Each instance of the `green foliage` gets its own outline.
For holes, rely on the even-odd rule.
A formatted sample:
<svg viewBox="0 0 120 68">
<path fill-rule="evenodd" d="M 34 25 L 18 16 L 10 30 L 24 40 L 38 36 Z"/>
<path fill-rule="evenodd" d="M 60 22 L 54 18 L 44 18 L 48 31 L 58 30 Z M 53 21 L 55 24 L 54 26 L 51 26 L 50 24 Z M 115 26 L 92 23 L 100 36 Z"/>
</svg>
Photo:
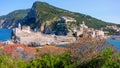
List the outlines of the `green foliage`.
<svg viewBox="0 0 120 68">
<path fill-rule="evenodd" d="M 51 54 L 47 54 L 36 58 L 31 61 L 26 61 L 19 58 L 15 58 L 8 56 L 4 55 L 0 56 L 0 68 L 120 68 L 120 64 L 119 61 L 120 55 L 116 56 L 114 54 L 114 50 L 111 49 L 111 48 L 107 48 L 99 54 L 99 56 L 94 57 L 90 59 L 83 63 L 79 63 L 71 61 L 73 57 L 71 57 L 71 53 L 67 52 L 63 54 L 55 55 Z M 79 59 L 78 61 L 80 61 Z"/>
<path fill-rule="evenodd" d="M 55 55 L 49 54 L 33 59 L 35 60 L 29 61 L 22 60 L 18 58 L 13 58 L 9 56 L 4 55 L 0 56 L 0 68 L 73 68 L 74 66 L 74 64 L 73 66 L 71 62 L 70 58 L 71 60 L 70 53 L 66 52 L 66 53 L 59 55 Z"/>
<path fill-rule="evenodd" d="M 9 27 L 14 24 L 17 24 L 18 22 L 22 22 L 25 17 L 26 15 L 27 17 L 27 13 L 31 10 L 29 9 L 25 9 L 27 10 L 16 10 L 8 14 L 9 15 L 0 16 L 0 20 L 5 20 L 4 24 L 6 25 L 2 27 L 6 27 L 5 28 L 9 26 Z M 16 27 L 18 25 L 15 25 L 11 27 Z"/>
<path fill-rule="evenodd" d="M 16 10 L 8 14 L 9 15 L 0 16 L 0 19 L 6 19 L 4 18 L 9 19 L 9 21 L 12 19 L 21 19 L 25 17 L 29 11 L 29 9 L 25 10 Z"/>
<path fill-rule="evenodd" d="M 13 58 L 9 56 L 2 55 L 1 57 L 0 55 L 0 68 L 26 68 L 27 66 L 27 62 L 26 64 L 23 60 L 19 59 Z"/>
<path fill-rule="evenodd" d="M 70 65 L 72 67 L 70 59 L 71 59 L 70 54 L 68 53 L 65 54 L 56 56 L 50 54 L 46 55 L 43 56 L 35 59 L 31 62 L 30 67 L 33 68 L 31 67 L 40 68 L 70 68 Z"/>
<path fill-rule="evenodd" d="M 103 58 L 105 63 L 103 64 L 102 68 L 120 68 L 120 63 L 118 62 L 118 58 L 112 54 L 115 52 L 109 48 L 106 49 L 106 50 L 102 52 L 102 57 L 103 55 L 102 59 Z"/>
<path fill-rule="evenodd" d="M 95 67 L 100 68 L 120 68 L 120 63 L 118 62 L 118 58 L 112 54 L 115 52 L 109 48 L 107 48 L 102 52 L 101 52 L 100 56 L 95 57 L 91 59 L 91 60 L 86 62 L 86 63 L 81 65 L 81 67 L 86 68 L 97 68 Z"/>
</svg>

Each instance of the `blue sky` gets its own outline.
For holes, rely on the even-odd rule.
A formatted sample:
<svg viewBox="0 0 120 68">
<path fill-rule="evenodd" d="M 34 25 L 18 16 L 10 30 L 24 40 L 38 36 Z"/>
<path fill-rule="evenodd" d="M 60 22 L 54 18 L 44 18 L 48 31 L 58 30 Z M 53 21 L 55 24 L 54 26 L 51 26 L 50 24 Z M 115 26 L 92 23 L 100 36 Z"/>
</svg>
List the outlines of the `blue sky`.
<svg viewBox="0 0 120 68">
<path fill-rule="evenodd" d="M 3 15 L 5 15 L 9 13 L 10 12 L 15 11 L 13 10 L 24 9 L 31 8 L 33 3 L 36 1 L 43 1 L 55 6 L 58 7 L 72 11 L 81 13 L 92 16 L 93 17 L 100 19 L 104 21 L 116 23 L 119 23 L 120 25 L 120 0 L 1 0 L 0 3 L 0 16 Z"/>
</svg>

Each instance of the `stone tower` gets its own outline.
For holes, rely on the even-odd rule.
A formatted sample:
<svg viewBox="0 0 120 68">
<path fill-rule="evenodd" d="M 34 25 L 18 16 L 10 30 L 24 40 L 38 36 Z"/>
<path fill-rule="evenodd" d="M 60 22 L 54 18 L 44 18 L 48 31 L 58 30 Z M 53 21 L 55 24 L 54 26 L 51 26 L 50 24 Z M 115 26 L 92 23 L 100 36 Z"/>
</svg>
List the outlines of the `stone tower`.
<svg viewBox="0 0 120 68">
<path fill-rule="evenodd" d="M 21 29 L 21 24 L 19 22 L 18 27 L 21 31 L 22 27 Z"/>
</svg>

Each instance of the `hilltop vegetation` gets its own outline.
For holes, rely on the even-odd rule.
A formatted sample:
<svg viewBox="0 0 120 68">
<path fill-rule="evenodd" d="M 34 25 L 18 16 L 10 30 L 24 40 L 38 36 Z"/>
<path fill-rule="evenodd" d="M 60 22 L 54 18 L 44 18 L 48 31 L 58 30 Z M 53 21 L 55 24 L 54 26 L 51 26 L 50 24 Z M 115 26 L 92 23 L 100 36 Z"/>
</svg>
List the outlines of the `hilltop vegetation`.
<svg viewBox="0 0 120 68">
<path fill-rule="evenodd" d="M 24 17 L 28 15 L 27 14 L 30 10 L 31 9 L 28 9 L 24 10 L 16 10 L 8 14 L 9 15 L 0 16 L 0 26 L 2 26 L 4 28 L 13 28 L 17 27 L 17 26 L 19 22 L 23 22 Z M 3 20 L 3 21 L 2 22 L 2 20 Z"/>
<path fill-rule="evenodd" d="M 3 22 L 3 25 L 0 25 L 6 28 L 14 27 L 18 26 L 17 25 L 19 21 L 22 25 L 27 25 L 31 26 L 32 29 L 41 29 L 42 26 L 43 28 L 46 23 L 49 27 L 50 28 L 52 29 L 51 24 L 53 23 L 63 16 L 68 16 L 73 18 L 77 21 L 73 24 L 75 26 L 81 23 L 83 22 L 81 21 L 85 21 L 86 25 L 89 27 L 95 28 L 96 29 L 100 29 L 101 27 L 105 27 L 107 25 L 114 25 L 112 24 L 114 23 L 105 22 L 101 20 L 95 18 L 88 15 L 83 14 L 81 13 L 73 12 L 59 8 L 53 6 L 47 3 L 43 2 L 36 1 L 33 5 L 31 9 L 23 10 L 18 10 L 10 13 L 10 14 L 3 16 L 0 17 L 0 20 L 5 20 L 5 22 Z M 117 24 L 113 24 L 115 25 L 117 25 Z M 7 25 L 6 23 L 7 21 Z M 16 25 L 13 25 L 14 24 Z"/>
<path fill-rule="evenodd" d="M 66 10 L 55 7 L 43 2 L 38 2 L 38 1 L 34 3 L 32 7 L 31 12 L 29 13 L 25 24 L 29 25 L 34 28 L 36 27 L 41 28 L 39 27 L 43 24 L 41 23 L 45 23 L 50 24 L 57 20 L 63 16 L 68 16 L 74 18 L 76 20 L 77 20 L 75 24 L 76 25 L 80 24 L 81 23 L 83 22 L 81 21 L 85 21 L 86 25 L 89 27 L 95 28 L 96 29 L 100 29 L 102 27 L 106 27 L 106 25 L 114 25 L 111 23 L 105 22 L 92 17 L 91 16 L 79 13 L 73 12 Z M 33 14 L 32 15 L 32 16 L 29 15 Z M 34 14 L 33 12 L 34 10 Z"/>
</svg>

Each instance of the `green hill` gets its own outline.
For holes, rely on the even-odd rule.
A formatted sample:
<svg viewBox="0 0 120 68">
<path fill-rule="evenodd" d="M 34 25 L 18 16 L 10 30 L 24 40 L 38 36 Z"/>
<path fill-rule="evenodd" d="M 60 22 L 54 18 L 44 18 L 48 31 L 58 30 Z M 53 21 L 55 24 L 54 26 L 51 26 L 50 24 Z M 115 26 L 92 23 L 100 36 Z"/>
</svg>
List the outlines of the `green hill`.
<svg viewBox="0 0 120 68">
<path fill-rule="evenodd" d="M 0 22 L 0 26 L 4 28 L 12 28 L 17 27 L 18 23 L 23 21 L 24 17 L 28 15 L 27 14 L 30 10 L 31 9 L 27 9 L 23 10 L 16 10 L 8 14 L 9 15 L 0 16 L 0 20 L 3 20 L 3 22 Z"/>
<path fill-rule="evenodd" d="M 34 3 L 30 12 L 29 11 L 27 18 L 26 16 L 26 20 L 24 24 L 29 25 L 33 28 L 40 28 L 43 23 L 49 23 L 50 24 L 57 20 L 63 16 L 68 16 L 73 18 L 77 20 L 75 24 L 77 25 L 81 23 L 83 22 L 81 21 L 85 21 L 85 22 L 88 27 L 96 28 L 94 29 L 100 29 L 101 27 L 105 27 L 107 25 L 113 25 L 113 23 L 104 22 L 104 21 L 91 17 L 91 16 L 79 13 L 73 12 L 59 8 L 53 6 L 48 4 L 49 3 L 41 2 L 38 1 Z"/>
<path fill-rule="evenodd" d="M 81 21 L 85 21 L 85 24 L 89 27 L 95 28 L 96 29 L 100 29 L 101 27 L 105 27 L 107 25 L 114 25 L 112 24 L 114 23 L 105 22 L 101 20 L 95 18 L 88 15 L 83 14 L 81 13 L 73 12 L 59 8 L 53 6 L 47 3 L 43 2 L 36 1 L 33 5 L 31 9 L 23 10 L 18 10 L 11 13 L 5 16 L 1 16 L 0 19 L 0 20 L 4 19 L 6 21 L 3 23 L 2 21 L 2 23 L 8 26 L 7 28 L 10 27 L 17 27 L 11 24 L 15 23 L 13 24 L 17 23 L 16 26 L 18 23 L 19 22 L 23 25 L 27 25 L 31 26 L 32 29 L 38 29 L 42 30 L 41 29 L 46 27 L 44 27 L 47 23 L 47 26 L 51 29 L 53 29 L 53 27 L 52 27 L 56 21 L 63 16 L 66 16 L 74 18 L 77 21 L 73 24 L 71 24 L 75 26 L 81 23 L 83 22 Z M 113 24 L 115 25 L 117 25 L 117 24 Z M 0 25 L 0 26 L 4 26 L 2 25 Z M 6 23 L 7 21 L 7 24 L 5 24 Z"/>
</svg>

